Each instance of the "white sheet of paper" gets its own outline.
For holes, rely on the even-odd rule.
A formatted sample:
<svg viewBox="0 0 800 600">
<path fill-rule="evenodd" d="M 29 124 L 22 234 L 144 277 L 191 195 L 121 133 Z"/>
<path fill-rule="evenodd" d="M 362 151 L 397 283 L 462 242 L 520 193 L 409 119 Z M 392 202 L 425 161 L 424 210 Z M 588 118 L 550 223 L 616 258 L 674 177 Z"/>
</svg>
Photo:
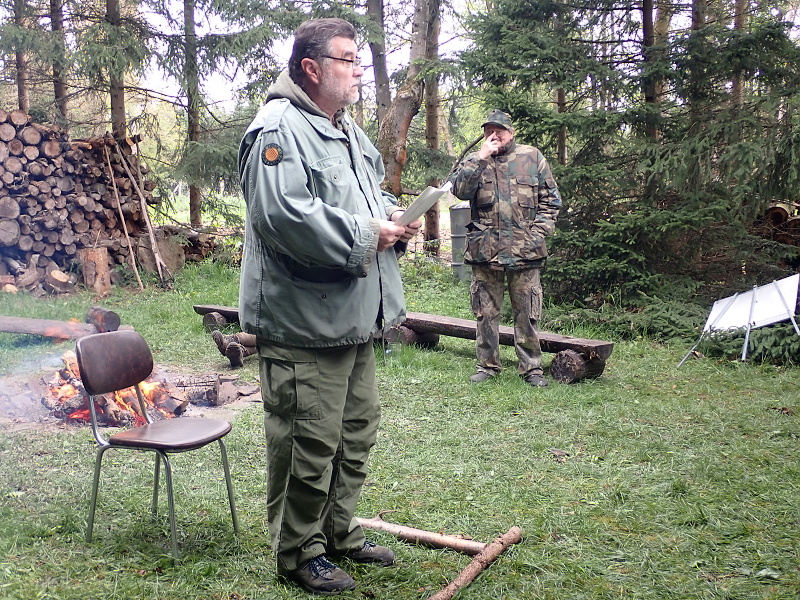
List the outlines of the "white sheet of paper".
<svg viewBox="0 0 800 600">
<path fill-rule="evenodd" d="M 415 200 L 396 221 L 397 224 L 405 226 L 422 216 L 426 211 L 430 209 L 439 198 L 449 191 L 452 186 L 451 182 L 446 182 L 442 187 L 438 188 L 428 186 Z"/>
</svg>

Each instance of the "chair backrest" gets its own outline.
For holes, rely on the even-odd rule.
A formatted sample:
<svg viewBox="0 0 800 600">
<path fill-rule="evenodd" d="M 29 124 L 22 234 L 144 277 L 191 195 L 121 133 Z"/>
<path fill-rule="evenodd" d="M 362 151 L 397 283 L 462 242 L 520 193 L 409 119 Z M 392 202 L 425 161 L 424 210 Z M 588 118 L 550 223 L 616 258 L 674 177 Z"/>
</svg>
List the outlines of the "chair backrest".
<svg viewBox="0 0 800 600">
<path fill-rule="evenodd" d="M 80 338 L 76 345 L 76 355 L 83 385 L 89 395 L 93 396 L 113 392 L 134 386 L 148 377 L 153 372 L 153 358 L 147 342 L 137 332 L 130 330 L 118 330 L 118 331 L 95 334 Z"/>
</svg>

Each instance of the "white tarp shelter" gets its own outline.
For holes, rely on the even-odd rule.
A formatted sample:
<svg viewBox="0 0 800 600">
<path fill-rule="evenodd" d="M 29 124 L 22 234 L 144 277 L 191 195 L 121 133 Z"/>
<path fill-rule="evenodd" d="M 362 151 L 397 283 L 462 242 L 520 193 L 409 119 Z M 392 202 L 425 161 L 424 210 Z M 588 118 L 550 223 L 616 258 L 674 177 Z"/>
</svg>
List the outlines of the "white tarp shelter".
<svg viewBox="0 0 800 600">
<path fill-rule="evenodd" d="M 756 286 L 749 291 L 718 300 L 713 305 L 700 338 L 678 365 L 679 367 L 697 347 L 704 337 L 715 332 L 746 328 L 745 338 L 742 351 L 742 360 L 746 359 L 750 330 L 790 319 L 797 334 L 800 335 L 800 331 L 794 317 L 800 281 L 800 273 L 762 286 Z"/>
</svg>

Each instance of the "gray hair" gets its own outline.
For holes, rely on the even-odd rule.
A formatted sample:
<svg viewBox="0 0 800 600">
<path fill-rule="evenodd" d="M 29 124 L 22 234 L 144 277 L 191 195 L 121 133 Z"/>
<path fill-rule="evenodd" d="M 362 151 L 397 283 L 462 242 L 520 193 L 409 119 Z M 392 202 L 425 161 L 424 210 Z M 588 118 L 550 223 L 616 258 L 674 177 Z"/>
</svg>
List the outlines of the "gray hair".
<svg viewBox="0 0 800 600">
<path fill-rule="evenodd" d="M 296 30 L 292 53 L 289 62 L 289 74 L 291 79 L 300 86 L 304 88 L 305 76 L 301 63 L 304 58 L 318 59 L 329 53 L 330 41 L 336 37 L 343 37 L 355 41 L 356 33 L 355 27 L 349 22 L 339 18 L 322 18 L 307 21 L 301 24 Z"/>
</svg>

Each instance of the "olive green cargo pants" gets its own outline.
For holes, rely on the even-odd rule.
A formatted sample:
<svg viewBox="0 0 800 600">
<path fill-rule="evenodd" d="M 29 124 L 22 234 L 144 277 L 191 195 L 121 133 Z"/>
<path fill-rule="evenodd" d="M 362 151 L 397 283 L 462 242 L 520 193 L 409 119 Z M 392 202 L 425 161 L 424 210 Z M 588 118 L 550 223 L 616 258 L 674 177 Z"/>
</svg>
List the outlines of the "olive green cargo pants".
<svg viewBox="0 0 800 600">
<path fill-rule="evenodd" d="M 272 549 L 277 561 L 278 573 L 284 575 L 296 569 L 305 561 L 321 554 L 341 552 L 363 546 L 365 536 L 354 515 L 367 470 L 368 453 L 376 441 L 380 414 L 373 347 L 371 343 L 323 349 L 295 348 L 259 341 L 260 371 L 267 450 L 267 509 Z"/>
<path fill-rule="evenodd" d="M 493 376 L 501 371 L 499 348 L 499 329 L 506 279 L 507 279 L 514 323 L 514 345 L 518 361 L 518 372 L 520 376 L 542 375 L 543 371 L 541 366 L 542 354 L 537 328 L 542 308 L 542 292 L 539 269 L 535 268 L 515 270 L 500 270 L 481 265 L 473 265 L 470 295 L 472 309 L 477 321 L 476 330 L 476 342 L 477 370 L 486 372 Z"/>
</svg>

